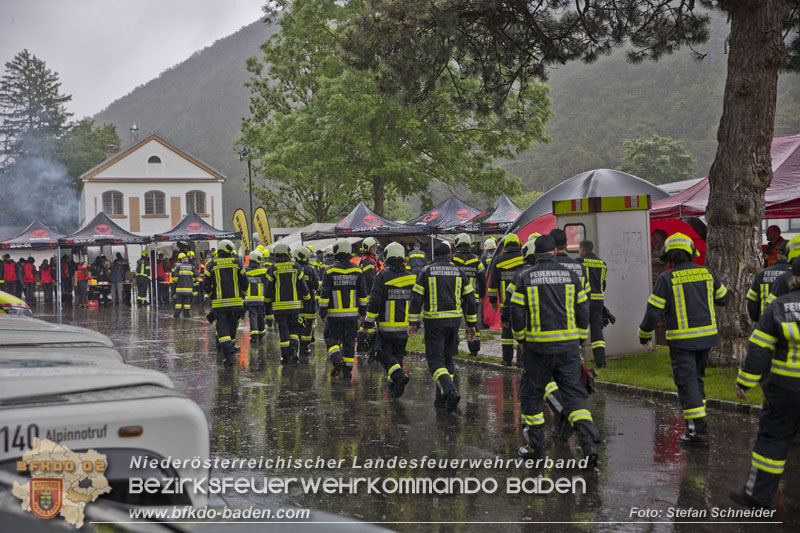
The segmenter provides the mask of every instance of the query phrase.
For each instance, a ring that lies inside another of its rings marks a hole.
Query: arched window
[[[193,211],[199,214],[207,214],[206,209],[206,195],[203,191],[196,190],[186,193],[186,213]]]
[[[149,164],[160,164],[161,162],[161,160],[158,156],[154,155],[152,156],[150,156],[147,162]]]
[[[145,204],[145,215],[165,215],[165,194],[160,191],[149,191],[144,194]]]
[[[103,210],[106,215],[123,215],[123,194],[118,191],[107,191],[102,194],[102,202]]]

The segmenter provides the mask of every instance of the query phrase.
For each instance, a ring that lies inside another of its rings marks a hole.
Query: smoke
[[[63,164],[40,157],[33,156],[17,160],[4,171],[0,184],[0,226],[26,226],[37,218],[49,225],[63,232],[73,232],[77,225],[79,205],[77,193],[73,187],[66,169]]]

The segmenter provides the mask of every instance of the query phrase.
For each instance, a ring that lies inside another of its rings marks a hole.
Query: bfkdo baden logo
[[[98,497],[112,491],[104,474],[108,467],[106,456],[92,449],[82,453],[76,453],[66,447],[46,439],[42,440],[35,438],[33,442],[33,448],[24,454],[21,460],[17,461],[17,472],[28,472],[32,476],[27,485],[14,483],[12,494],[21,500],[21,508],[25,511],[30,511],[36,516],[43,519],[50,519],[60,515],[69,523],[78,528],[82,527],[84,520],[84,510],[87,503],[95,501]]]

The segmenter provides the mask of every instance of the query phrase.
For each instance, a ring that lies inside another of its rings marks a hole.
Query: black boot
[[[743,490],[741,489],[730,491],[729,496],[736,503],[746,508],[765,509],[769,509],[773,507],[769,504],[765,504],[757,501]]]
[[[518,456],[522,459],[526,460],[530,459],[534,460],[542,458],[544,456],[542,448],[533,448],[530,444],[526,444],[518,449]]]
[[[410,379],[409,376],[399,368],[392,373],[391,382],[390,381],[392,396],[396,398],[402,397],[405,388]]]
[[[688,431],[679,437],[679,443],[684,446],[689,446],[696,447],[705,448],[709,447],[709,439],[707,433],[691,433]]]

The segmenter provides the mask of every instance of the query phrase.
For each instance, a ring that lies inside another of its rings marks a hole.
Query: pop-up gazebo
[[[32,250],[57,249],[59,239],[65,236],[36,219],[27,228],[17,235],[0,243],[0,250],[20,250],[25,249]]]
[[[461,226],[480,214],[480,210],[452,196],[426,213],[417,218],[406,223],[405,226],[410,229],[422,229],[431,234],[458,233],[462,231]]]
[[[241,239],[241,232],[233,232],[220,230],[211,226],[206,222],[196,213],[192,211],[186,214],[187,215],[172,228],[166,232],[154,235],[152,239],[156,242],[175,241],[204,241],[228,239]]]
[[[504,233],[514,222],[520,214],[522,210],[503,193],[490,207],[460,226],[460,231],[471,233]]]
[[[302,234],[303,241],[326,239],[336,237],[361,237],[365,238],[369,236],[377,237],[384,236],[411,235],[420,235],[429,233],[425,228],[411,228],[406,225],[385,218],[377,214],[361,201],[353,210],[330,230],[317,231]]]

